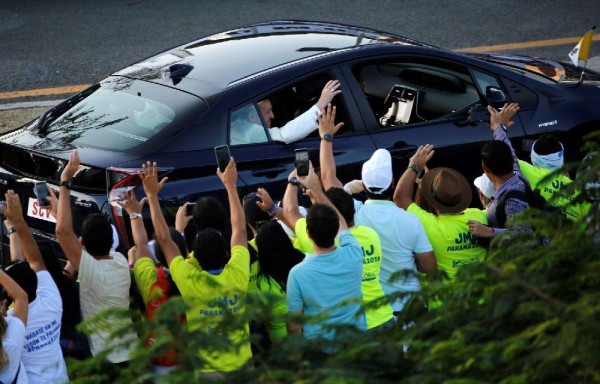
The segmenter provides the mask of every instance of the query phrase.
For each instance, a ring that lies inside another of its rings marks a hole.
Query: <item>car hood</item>
[[[528,56],[502,54],[494,53],[480,53],[466,52],[467,55],[478,59],[490,62],[502,64],[515,68],[537,73],[559,82],[566,81],[579,81],[582,69],[575,66],[569,63],[556,61],[548,59]],[[600,74],[587,70],[583,80],[600,81]]]
[[[53,140],[49,139],[39,132],[36,127],[37,119],[34,122],[21,128],[0,136],[0,146],[4,148],[11,147],[15,151],[25,154],[30,157],[41,156],[47,158],[52,158],[68,161],[70,155],[73,150],[77,149],[82,159],[88,164],[98,168],[104,168],[117,165],[134,160],[140,157],[140,153],[110,151],[65,143],[58,140]]]

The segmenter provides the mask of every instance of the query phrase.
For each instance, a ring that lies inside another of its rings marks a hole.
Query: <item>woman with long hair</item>
[[[21,356],[26,339],[25,337],[29,303],[27,294],[21,287],[2,270],[0,268],[0,284],[6,292],[14,301],[13,314],[7,317],[0,316],[0,335],[1,339],[0,350],[0,382],[5,383],[27,383],[27,375],[21,361]]]
[[[258,228],[256,238],[256,244],[258,249],[260,270],[258,272],[257,283],[259,291],[269,295],[273,298],[271,312],[272,318],[267,325],[269,336],[272,341],[285,337],[287,333],[285,317],[287,313],[286,292],[286,286],[289,273],[292,267],[301,262],[304,258],[304,254],[293,246],[292,242],[285,232],[281,225],[274,221],[267,221]]]

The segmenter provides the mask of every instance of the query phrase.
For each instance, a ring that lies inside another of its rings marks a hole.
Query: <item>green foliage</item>
[[[354,331],[340,328],[337,340],[307,340],[292,335],[256,356],[256,366],[225,374],[221,382],[276,383],[507,383],[567,383],[600,381],[600,296],[600,205],[596,201],[582,222],[573,222],[564,218],[560,212],[529,211],[515,218],[516,224],[532,227],[535,231],[507,235],[495,242],[496,248],[489,253],[484,263],[465,266],[451,283],[440,276],[427,276],[425,288],[410,299],[395,328],[378,333]],[[138,317],[133,324],[142,341],[154,331],[158,340],[150,347],[138,346],[129,366],[114,383],[145,383],[150,377],[149,361],[175,345],[179,351],[180,366],[162,381],[170,383],[193,383],[201,379],[197,369],[204,364],[196,352],[201,349],[218,351],[237,347],[224,336],[230,329],[240,329],[248,320],[267,321],[272,317],[269,298],[260,296],[247,298],[245,317],[229,315],[216,333],[209,334],[182,326],[176,318],[188,308],[181,300],[173,299],[158,310],[156,318],[151,321]],[[80,363],[68,362],[75,383],[103,382],[101,356]],[[583,199],[596,191],[586,188],[598,179],[599,155],[580,173],[573,187],[581,191]],[[435,303],[428,312],[423,310],[424,303]],[[123,329],[115,333],[118,340],[127,330]],[[319,321],[302,317],[301,321]]]

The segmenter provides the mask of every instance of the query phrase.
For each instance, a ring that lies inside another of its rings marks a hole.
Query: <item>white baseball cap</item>
[[[491,198],[494,192],[493,185],[489,178],[488,178],[485,174],[485,173],[478,177],[474,180],[474,184],[487,198]]]
[[[362,171],[362,180],[365,187],[370,193],[378,194],[390,187],[393,179],[391,155],[386,149],[378,149],[373,154],[371,158],[363,164]]]

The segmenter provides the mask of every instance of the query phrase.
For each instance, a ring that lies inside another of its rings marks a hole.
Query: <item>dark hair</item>
[[[193,243],[194,257],[197,259],[202,269],[207,271],[220,269],[224,267],[228,259],[229,251],[229,247],[224,237],[220,232],[213,228],[206,228],[197,233]]]
[[[388,188],[384,190],[377,194],[370,192],[366,189],[364,191],[368,199],[377,200],[389,200],[391,199],[394,188],[394,182],[392,182]]]
[[[302,261],[304,257],[303,253],[295,248],[280,224],[274,221],[267,221],[257,230],[256,243],[258,249],[260,270],[259,269],[258,278],[266,278],[270,286],[270,278],[278,283],[285,292],[289,272],[292,267]]]
[[[27,293],[28,297],[29,303],[33,302],[36,298],[37,284],[37,277],[36,273],[32,270],[28,262],[24,261],[18,261],[6,267],[5,272]]]
[[[45,264],[47,270],[56,284],[61,296],[63,303],[63,307],[68,306],[72,298],[72,292],[75,292],[75,282],[64,274],[63,269],[64,269],[60,261],[53,245],[50,241],[44,240],[38,240],[37,244]]]
[[[109,254],[111,248],[113,243],[113,231],[111,225],[106,216],[99,213],[91,214],[86,217],[83,223],[81,235],[85,249],[91,256],[103,256]]]
[[[485,143],[481,151],[481,159],[491,173],[496,176],[505,175],[512,172],[514,159],[510,147],[505,143],[499,140],[495,140]]]
[[[550,134],[545,134],[539,137],[535,142],[533,147],[535,151],[538,155],[546,155],[558,152],[562,150],[562,147],[560,141],[554,135]]]
[[[177,231],[174,227],[169,227],[169,230],[171,238],[176,244],[179,250],[180,254],[186,259],[188,252],[187,248],[186,241],[183,235]],[[166,259],[161,247],[157,241],[155,241],[154,246],[154,253],[157,261],[164,267],[168,266]]]
[[[193,217],[193,221],[198,231],[200,231],[206,228],[213,228],[222,233],[226,233],[228,229],[228,215],[224,207],[219,200],[212,196],[203,196],[198,198],[192,211]]]
[[[326,195],[334,206],[336,207],[349,226],[354,223],[354,217],[355,213],[354,202],[353,198],[341,188],[337,187],[333,187],[326,190]]]
[[[314,204],[309,210],[306,218],[307,224],[307,231],[310,237],[319,248],[327,248],[333,246],[335,238],[339,229],[339,219],[334,209],[324,204]]]

